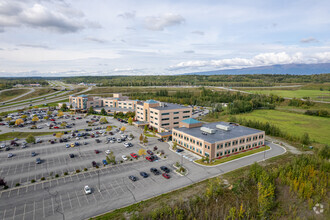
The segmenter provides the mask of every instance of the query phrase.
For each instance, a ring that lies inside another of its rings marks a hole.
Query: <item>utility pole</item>
[[[98,191],[101,192],[100,187],[100,183],[99,170],[97,171],[98,175]]]

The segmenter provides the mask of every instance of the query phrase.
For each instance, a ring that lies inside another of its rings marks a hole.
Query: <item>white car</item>
[[[119,138],[117,138],[117,142],[120,143],[121,143],[121,139]]]
[[[111,151],[110,150],[106,150],[105,152],[107,155],[110,154]]]
[[[86,194],[91,194],[92,192],[90,187],[86,185],[84,188],[85,195]]]
[[[111,143],[115,143],[115,140],[111,139],[110,142]]]
[[[14,156],[12,153],[9,153],[8,156],[8,158],[10,158]]]
[[[126,141],[123,145],[127,148],[128,146],[129,148],[129,145]]]
[[[1,148],[5,148],[7,146],[4,144],[3,143],[0,147]]]
[[[76,136],[76,140],[79,140],[81,138],[77,137]]]
[[[130,141],[134,139],[131,137],[126,138]]]
[[[129,160],[128,159],[126,155],[122,155],[122,159],[125,161]]]

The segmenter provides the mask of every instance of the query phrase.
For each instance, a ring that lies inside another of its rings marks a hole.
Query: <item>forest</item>
[[[44,86],[48,85],[48,83],[44,78],[38,77],[29,77],[25,78],[0,78],[0,90],[4,89],[8,89],[13,88],[14,85],[19,84],[35,84],[39,83],[40,85]]]

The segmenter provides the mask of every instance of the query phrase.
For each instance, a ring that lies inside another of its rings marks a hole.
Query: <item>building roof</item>
[[[145,101],[145,103],[150,104],[157,104],[158,102],[154,100],[150,99],[152,100],[149,100]]]
[[[102,110],[102,108],[103,108],[108,112],[109,109],[111,112],[117,111],[115,112],[129,112],[129,111],[133,112],[136,110],[132,108],[133,109],[123,108],[119,108],[104,106],[104,107],[94,107],[94,110]]]
[[[189,118],[187,119],[180,121],[187,124],[196,124],[201,123],[201,122],[192,118]]]
[[[255,129],[237,125],[234,125],[227,122],[214,122],[216,123],[211,123],[205,124],[200,127],[190,128],[183,127],[177,128],[173,128],[173,130],[176,130],[187,134],[194,137],[205,141],[209,143],[214,143],[219,142],[225,140],[236,138],[243,136],[256,134],[263,131]],[[212,133],[207,133],[201,130],[201,127],[205,127],[216,130],[215,131],[215,133],[211,134]],[[229,126],[230,130],[225,130],[217,128],[217,125],[228,126]]]
[[[80,95],[77,97],[81,97],[86,98],[89,96],[87,95]]]
[[[151,108],[159,110],[166,110],[181,109],[187,109],[191,107],[186,107],[181,105],[169,103],[162,103],[161,106],[153,107],[151,107]]]

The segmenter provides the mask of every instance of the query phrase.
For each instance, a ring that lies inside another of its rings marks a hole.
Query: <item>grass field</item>
[[[247,119],[256,120],[263,122],[268,122],[277,126],[284,131],[295,136],[301,137],[306,131],[312,140],[324,144],[330,144],[330,118],[319,117],[293,113],[286,112],[274,110],[256,110],[250,113],[237,115],[237,117],[242,117]]]
[[[40,136],[53,134],[55,132],[10,132],[8,133],[0,134],[0,141],[13,140],[14,138],[18,138],[23,139],[21,138],[26,138],[30,135],[32,134],[34,136]]]
[[[29,91],[29,89],[12,89],[14,90],[5,91],[0,93],[0,102],[2,102],[12,99]]]
[[[278,89],[269,90],[265,89],[262,89],[258,90],[245,90],[248,92],[262,94],[268,94],[266,95],[273,94],[278,95],[283,97],[294,98],[294,97],[298,98],[302,98],[309,97],[313,100],[324,101],[330,101],[330,91],[311,90],[301,89],[294,90]]]
[[[224,158],[214,160],[214,162],[208,163],[204,163],[202,160],[202,159],[194,161],[197,163],[208,166],[212,166],[227,162],[240,158],[250,155],[270,149],[270,147],[268,146],[264,146],[266,147],[263,147],[255,149],[240,153],[232,155],[228,157],[222,157]]]

